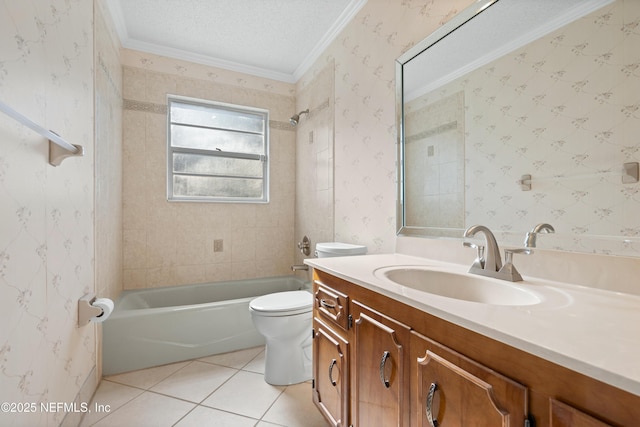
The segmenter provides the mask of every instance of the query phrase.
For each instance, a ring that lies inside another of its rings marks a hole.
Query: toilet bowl
[[[259,333],[265,337],[266,344],[265,353],[265,371],[264,378],[267,383],[274,385],[288,385],[306,381],[312,379],[312,318],[313,296],[309,291],[297,291],[279,292],[258,297],[252,300],[249,305],[253,323]],[[315,255],[320,258],[328,257],[362,255],[367,253],[367,246],[341,243],[337,242],[317,243]]]
[[[253,323],[256,328],[265,338],[266,343],[265,356],[265,371],[264,378],[267,383],[274,385],[286,385],[300,383],[311,379],[312,343],[312,312],[313,298],[311,293],[307,291],[288,291],[265,295],[252,300],[249,305]]]

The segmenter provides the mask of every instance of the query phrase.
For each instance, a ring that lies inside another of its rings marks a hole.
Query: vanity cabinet
[[[610,425],[600,421],[572,407],[554,399],[550,399],[550,427],[611,427]]]
[[[413,426],[417,427],[450,426],[522,426],[527,417],[527,388],[520,384],[418,333],[411,331],[411,374],[410,378],[411,386]]]
[[[313,369],[314,380],[313,385],[313,400],[332,427],[348,427],[349,407],[349,343],[339,334],[329,327],[318,318],[313,319],[313,336],[314,340],[313,355],[314,364]]]
[[[354,300],[352,306],[353,325],[352,332],[354,346],[352,370],[354,374],[353,404],[354,426],[380,427],[409,425],[409,405],[408,394],[405,389],[408,383],[407,372],[408,352],[410,333],[409,327]]]
[[[331,425],[344,427],[439,426],[443,427],[474,426],[598,427],[611,426],[637,426],[640,419],[640,397],[544,359],[457,325],[369,289],[314,268],[314,364],[313,401]]]
[[[314,287],[313,348],[313,401],[330,424],[335,427],[346,427],[350,425],[349,419],[350,395],[350,345],[347,335],[348,324],[350,317],[348,313],[348,296],[332,288],[316,283]]]

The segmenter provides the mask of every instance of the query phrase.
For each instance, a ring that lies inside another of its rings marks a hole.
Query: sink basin
[[[494,305],[519,306],[539,304],[541,300],[535,293],[528,290],[523,286],[497,279],[465,273],[458,273],[435,268],[419,267],[387,267],[378,269],[374,272],[375,276],[384,280],[388,280],[404,287],[431,294],[454,299]]]

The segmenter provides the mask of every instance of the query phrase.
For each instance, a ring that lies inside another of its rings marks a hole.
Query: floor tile
[[[143,393],[143,390],[136,388],[103,380],[97,389],[89,405],[92,412],[87,412],[82,420],[81,427],[90,426],[94,424],[101,419],[110,414],[134,398]],[[101,405],[102,408],[108,408],[108,412],[95,412],[96,405]]]
[[[313,403],[312,400],[312,390],[310,381],[304,383],[288,386],[285,390],[262,418],[265,421],[289,427],[326,427],[327,423]]]
[[[129,427],[133,426],[140,427],[168,427],[172,426],[192,410],[195,406],[195,404],[172,398],[147,391],[127,403],[107,416],[101,419],[98,423],[94,424],[95,427]]]
[[[250,372],[240,371],[217,390],[202,403],[203,405],[222,410],[259,419],[269,408],[276,400],[283,391],[284,387],[268,385],[264,380],[263,375]]]
[[[243,350],[206,357],[198,359],[199,360],[205,362],[238,369],[242,368],[264,350],[264,346],[260,346]]]
[[[188,365],[174,373],[151,388],[150,390],[153,391],[193,402],[198,403],[203,400],[231,377],[238,372],[236,369],[211,364],[198,361],[193,361]]]
[[[261,374],[263,375],[265,370],[265,353],[263,349],[258,355],[242,368],[244,371],[248,371]]]
[[[206,427],[210,426],[214,427],[254,427],[258,420],[202,406],[198,406],[184,418],[177,423],[174,427]]]
[[[166,378],[175,372],[192,362],[188,361],[186,362],[181,362],[144,369],[121,374],[118,374],[106,377],[107,380],[144,389],[148,389]]]

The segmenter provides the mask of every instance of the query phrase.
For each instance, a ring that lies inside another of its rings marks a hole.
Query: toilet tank
[[[338,242],[328,242],[324,243],[317,243],[315,253],[316,257],[320,258],[329,257],[349,256],[358,255],[363,255],[367,253],[367,247],[362,245],[357,245]]]

